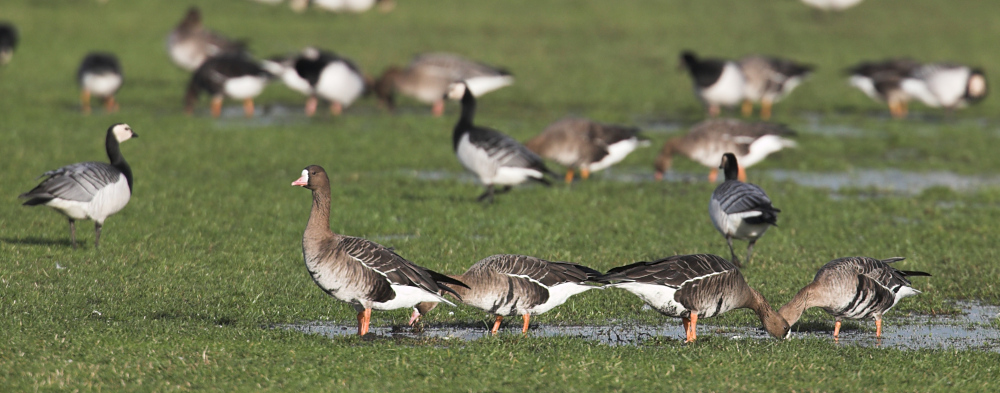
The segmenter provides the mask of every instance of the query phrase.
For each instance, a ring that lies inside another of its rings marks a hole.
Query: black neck
[[[462,109],[461,115],[454,129],[453,136],[453,147],[456,151],[462,135],[467,132],[473,127],[473,120],[476,108],[476,101],[467,85],[461,101]]]
[[[129,165],[121,153],[120,148],[120,144],[114,134],[113,129],[108,131],[106,139],[106,149],[111,165],[122,172],[125,176],[130,190],[132,190],[133,184],[133,174]]]
[[[723,169],[726,180],[737,180],[738,178],[739,169],[737,161],[734,155],[727,154]]]

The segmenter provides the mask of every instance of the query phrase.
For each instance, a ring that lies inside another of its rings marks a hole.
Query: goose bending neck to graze
[[[544,177],[548,175],[558,177],[558,175],[548,169],[541,158],[514,139],[493,129],[474,125],[473,120],[476,108],[476,101],[469,87],[464,83],[455,83],[450,88],[449,97],[453,99],[461,99],[462,107],[461,115],[453,130],[453,148],[459,160],[464,167],[478,176],[480,181],[486,186],[486,191],[478,197],[479,201],[493,202],[496,185],[503,186],[499,193],[509,191],[511,187],[530,179],[548,185],[552,184]]]
[[[16,49],[18,42],[18,33],[16,28],[12,24],[5,22],[0,22],[0,65],[6,65],[12,59],[15,48]]]
[[[932,107],[945,107],[951,114],[955,109],[979,102],[986,97],[987,93],[986,77],[982,69],[955,64],[945,63],[932,63],[917,67],[902,81],[900,87],[906,93],[920,100],[926,105]]]
[[[908,103],[913,97],[902,88],[903,81],[921,65],[917,62],[907,58],[899,58],[895,59],[889,59],[877,62],[862,62],[845,70],[849,75],[849,81],[850,85],[859,89],[871,99],[887,103],[893,118],[900,119],[906,117],[908,110]]]
[[[930,276],[929,272],[903,271],[893,268],[890,264],[905,259],[898,257],[881,260],[867,257],[848,257],[833,260],[823,266],[817,273],[813,281],[797,293],[779,312],[791,325],[795,324],[805,310],[814,307],[819,307],[835,317],[834,338],[838,338],[842,318],[855,319],[873,318],[876,323],[876,338],[881,336],[882,316],[904,298],[921,293],[910,286],[911,282],[906,278],[912,276]]]
[[[226,54],[242,54],[245,50],[245,43],[231,40],[219,34],[204,28],[200,11],[197,7],[191,7],[177,26],[168,36],[167,43],[167,49],[172,61],[184,70],[193,71],[199,67],[209,58]]]
[[[244,55],[225,55],[210,58],[199,67],[192,76],[188,85],[185,97],[185,111],[188,115],[193,114],[195,104],[201,92],[207,92],[211,99],[211,113],[214,118],[221,115],[223,100],[225,96],[242,101],[246,117],[252,117],[255,111],[253,99],[261,93],[269,81],[271,74],[254,61]]]
[[[439,295],[439,291],[448,292],[461,298],[448,284],[458,287],[466,286],[462,282],[416,265],[397,254],[391,249],[365,239],[335,234],[329,226],[331,204],[329,179],[323,167],[312,165],[304,169],[300,178],[292,182],[292,186],[301,186],[312,191],[313,201],[311,211],[302,240],[304,260],[308,271],[316,284],[327,293],[337,299],[351,304],[358,313],[359,335],[365,335],[368,331],[372,309],[387,310],[412,307],[421,302],[443,302],[454,305]]]
[[[91,111],[90,100],[92,95],[103,98],[106,111],[113,112],[118,110],[119,106],[115,99],[115,95],[122,85],[124,80],[121,66],[116,56],[110,53],[93,52],[86,55],[77,71],[77,81],[81,88],[81,105],[83,112],[88,115]]]
[[[48,177],[33,189],[18,196],[27,199],[23,206],[48,205],[68,217],[72,247],[76,249],[75,220],[91,219],[95,221],[95,249],[99,246],[101,230],[105,219],[123,209],[129,201],[133,190],[133,172],[120,151],[120,143],[137,136],[127,124],[119,123],[109,127],[106,134],[105,145],[110,164],[98,162],[86,162],[68,165],[58,169],[46,172],[42,176]]]
[[[458,293],[465,304],[478,308],[496,315],[495,322],[490,333],[496,334],[504,316],[521,315],[523,319],[523,335],[528,332],[530,315],[542,314],[564,303],[572,296],[598,287],[587,284],[595,281],[601,274],[597,271],[582,265],[568,262],[551,262],[534,257],[521,255],[501,254],[484,258],[469,268],[464,274],[450,276],[466,284],[468,288],[458,287],[451,288]],[[420,315],[434,308],[434,304],[425,303],[417,306],[410,321],[411,325],[419,320]]]
[[[713,224],[716,228],[725,238],[730,249],[733,263],[737,266],[741,265],[733,250],[732,239],[741,239],[749,241],[747,252],[747,263],[751,260],[753,248],[756,242],[770,226],[775,226],[779,209],[773,207],[769,198],[761,188],[753,184],[741,182],[737,178],[738,165],[735,156],[731,153],[725,153],[722,158],[720,169],[724,170],[726,181],[717,187],[710,198],[709,213]]]
[[[686,135],[670,139],[665,143],[654,164],[656,172],[655,176],[657,180],[662,179],[665,172],[671,169],[673,156],[679,153],[711,169],[708,178],[709,182],[716,182],[718,163],[724,153],[731,152],[739,159],[738,177],[741,182],[746,180],[745,168],[751,167],[773,153],[789,147],[795,147],[796,143],[787,137],[794,136],[795,132],[780,124],[765,122],[745,122],[733,119],[709,119],[694,125]]]
[[[648,140],[639,138],[639,128],[598,123],[587,119],[575,118],[565,118],[550,125],[541,133],[524,144],[527,148],[542,157],[554,160],[560,164],[569,168],[565,176],[566,183],[571,183],[574,176],[574,169],[578,169],[583,179],[587,179],[591,172],[604,169],[623,160],[626,156],[640,146],[648,146]]]
[[[280,77],[287,86],[308,96],[305,107],[305,114],[310,117],[315,114],[319,98],[329,101],[331,115],[340,115],[344,108],[348,107],[365,92],[367,82],[365,77],[359,69],[351,60],[331,52],[312,47],[307,47],[299,54],[287,59],[272,59],[264,61],[263,65],[269,72]]]
[[[756,55],[741,58],[739,65],[745,79],[744,92],[744,98],[742,110],[743,115],[748,117],[752,115],[754,103],[759,102],[761,106],[760,116],[763,121],[770,118],[772,105],[793,91],[812,71],[814,67],[785,59]]]
[[[708,108],[709,116],[718,116],[721,112],[720,106],[732,107],[739,104],[744,96],[745,79],[739,65],[735,62],[728,60],[698,58],[694,51],[682,51],[681,58],[682,64],[688,71],[693,81],[695,92],[698,97]]]
[[[777,338],[787,338],[790,326],[767,302],[761,294],[748,285],[736,266],[720,257],[708,254],[674,256],[651,262],[640,262],[612,269],[599,279],[610,287],[621,288],[633,293],[654,309],[667,316],[682,318],[686,334],[686,342],[696,341],[696,325],[699,318],[713,317],[737,308],[748,308],[754,311],[769,334]]]
[[[403,69],[395,66],[387,68],[384,72],[374,83],[373,89],[381,105],[390,110],[395,109],[395,96],[397,92],[414,98],[428,104],[432,104],[432,113],[436,118],[444,113],[444,98],[451,84],[457,82],[465,82],[476,97],[512,84],[515,78],[506,70],[470,60],[456,54],[448,53],[426,53],[418,55]]]

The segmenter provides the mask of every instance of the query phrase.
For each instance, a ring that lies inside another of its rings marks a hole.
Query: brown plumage
[[[763,121],[770,118],[772,105],[793,91],[814,68],[811,66],[780,58],[757,55],[743,57],[738,63],[744,77],[744,100],[742,110],[744,116],[752,115],[754,103],[759,102],[761,106],[760,116]]]
[[[648,141],[639,139],[639,128],[618,125],[604,124],[581,118],[565,118],[550,125],[537,136],[525,143],[526,147],[542,157],[553,160],[569,168],[565,176],[566,183],[572,182],[575,169],[580,170],[582,178],[587,179],[591,172],[606,168],[624,159],[627,155],[640,146],[648,145]]]
[[[908,102],[913,98],[901,88],[903,81],[922,65],[916,61],[908,58],[897,58],[874,62],[863,62],[847,69],[850,84],[859,89],[872,99],[888,103],[892,117],[898,119],[906,117],[908,110]]]
[[[414,98],[425,103],[432,104],[432,115],[441,116],[444,111],[444,97],[451,83],[466,81],[474,95],[478,96],[513,83],[513,77],[506,70],[470,60],[458,55],[449,53],[427,53],[418,55],[404,68],[393,66],[388,68],[373,84],[373,90],[382,105],[391,110],[395,109],[395,96],[397,92]]]
[[[197,7],[191,7],[187,12],[182,20],[170,34],[167,41],[168,51],[173,61],[180,67],[188,71],[194,71],[208,58],[225,54],[239,54],[245,51],[245,43],[232,40],[220,34],[204,28],[200,11]]]
[[[717,177],[717,168],[723,154],[729,152],[733,152],[741,165],[739,169],[739,181],[746,181],[745,169],[761,161],[772,153],[788,147],[795,147],[796,143],[786,137],[795,135],[795,132],[780,124],[765,122],[745,122],[733,119],[710,119],[694,125],[686,135],[670,139],[665,143],[654,164],[657,180],[662,179],[664,173],[672,168],[673,155],[679,153],[711,169],[708,180],[713,183]]]

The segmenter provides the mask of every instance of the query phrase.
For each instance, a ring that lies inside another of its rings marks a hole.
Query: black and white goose
[[[898,303],[901,299],[919,294],[919,291],[911,287],[910,276],[930,276],[929,272],[903,271],[893,268],[890,264],[905,259],[900,257],[881,260],[867,257],[848,257],[834,260],[827,263],[818,271],[813,281],[800,290],[793,298],[778,311],[791,326],[798,321],[805,310],[814,307],[819,307],[835,317],[834,338],[838,338],[842,319],[874,319],[876,323],[876,337],[881,337],[882,328],[882,316]]]
[[[806,5],[822,11],[842,11],[858,4],[863,0],[800,0]]]
[[[704,104],[708,106],[709,116],[716,116],[720,114],[722,106],[731,107],[739,104],[744,98],[745,79],[738,63],[728,60],[700,58],[692,51],[684,51],[681,55],[682,64],[688,71],[693,81],[695,93]]]
[[[962,65],[946,63],[932,63],[919,66],[901,81],[901,89],[909,95],[918,99],[928,106],[933,107],[943,107],[950,111],[981,101],[987,94],[987,82],[983,70]]]
[[[172,61],[177,65],[187,71],[193,71],[197,69],[209,58],[226,54],[239,54],[245,51],[245,43],[232,40],[207,29],[203,25],[200,10],[196,7],[190,7],[181,22],[172,30],[167,39],[167,49]]]
[[[794,136],[795,132],[780,124],[765,122],[748,122],[732,119],[708,119],[693,126],[687,134],[673,138],[665,142],[654,163],[656,180],[661,180],[666,172],[671,169],[674,155],[679,153],[711,169],[708,178],[709,182],[715,182],[718,174],[718,163],[723,154],[731,152],[739,159],[738,178],[741,182],[746,180],[746,169],[761,161],[771,154],[786,148],[795,147],[796,143],[787,137]]]
[[[507,70],[471,60],[453,53],[425,53],[415,56],[405,68],[390,67],[373,83],[373,90],[382,105],[391,110],[395,108],[395,96],[397,92],[414,98],[422,102],[432,105],[432,114],[436,117],[444,113],[444,99],[451,84],[464,81],[476,97],[512,84],[515,79]]]
[[[93,52],[85,56],[77,72],[77,80],[81,90],[81,106],[84,113],[89,114],[91,110],[90,101],[92,95],[103,99],[106,111],[111,112],[117,111],[119,106],[115,99],[115,95],[122,85],[124,80],[122,69],[117,57],[113,53]]]
[[[711,197],[709,205],[709,214],[713,224],[716,228],[725,238],[730,249],[733,263],[737,266],[741,265],[733,250],[732,239],[749,240],[747,251],[747,263],[751,260],[753,248],[756,242],[770,226],[776,225],[777,215],[780,210],[772,206],[771,201],[766,194],[760,187],[753,184],[741,182],[737,179],[738,165],[735,156],[731,153],[725,153],[722,158],[720,167],[724,172],[726,180],[715,189]]]
[[[7,22],[0,22],[0,65],[6,65],[12,59],[15,48],[16,49],[18,42],[18,32],[14,25]]]
[[[461,297],[444,283],[458,287],[465,286],[462,282],[416,265],[397,254],[394,250],[361,238],[346,236],[332,232],[329,225],[331,204],[329,179],[323,167],[312,165],[303,170],[301,176],[290,184],[312,190],[313,201],[310,215],[302,238],[303,254],[306,267],[315,283],[327,293],[337,299],[352,305],[358,313],[359,335],[367,334],[370,322],[372,309],[387,310],[412,307],[422,302],[444,302],[450,305],[454,304],[440,296],[439,292],[448,292]]]
[[[708,254],[674,256],[651,262],[640,262],[612,269],[599,280],[608,283],[607,287],[617,287],[633,293],[651,307],[666,316],[681,318],[686,335],[686,342],[696,341],[696,324],[699,319],[716,316],[731,310],[741,308],[751,308],[761,321],[768,333],[777,338],[787,338],[789,333],[789,324],[770,306],[762,295],[748,285],[737,267],[723,258]]]
[[[516,140],[494,129],[474,125],[473,120],[476,109],[476,101],[471,91],[465,83],[453,83],[448,94],[451,99],[461,99],[462,107],[461,115],[453,130],[453,148],[460,163],[468,170],[474,173],[486,187],[486,191],[478,197],[479,201],[493,202],[494,194],[509,191],[511,187],[530,179],[547,185],[551,184],[545,175],[558,176],[547,168],[541,158],[529,150]],[[496,191],[494,186],[502,186],[502,190]]]
[[[201,92],[206,92],[211,98],[211,113],[213,117],[220,117],[224,96],[243,101],[245,116],[253,117],[255,111],[253,99],[261,93],[269,81],[271,74],[254,61],[243,55],[223,55],[208,59],[193,74],[188,85],[185,97],[185,110],[188,115],[193,114],[195,104]]]
[[[272,60],[264,62],[264,67],[273,74],[278,75],[287,86],[308,96],[305,108],[306,115],[311,116],[315,113],[318,103],[318,97],[330,101],[330,110],[332,114],[338,115],[364,93],[366,85],[365,77],[359,69],[351,60],[331,52],[310,47],[303,50],[299,55],[287,60]]]
[[[530,316],[544,313],[566,302],[568,298],[591,289],[600,287],[587,284],[595,281],[602,273],[585,266],[567,262],[552,262],[530,256],[505,254],[491,256],[480,260],[461,275],[449,276],[464,283],[469,287],[452,287],[460,295],[463,303],[484,310],[497,316],[490,333],[496,334],[504,316],[522,315],[523,320],[522,334],[526,334],[529,327]],[[420,315],[434,308],[437,303],[422,303],[417,306],[410,321],[411,325],[419,321]]]
[[[639,128],[618,125],[604,124],[581,118],[566,118],[551,124],[540,134],[525,143],[527,148],[542,157],[551,159],[569,168],[565,176],[566,183],[572,182],[575,168],[579,170],[583,179],[587,179],[591,172],[602,170],[621,161],[634,150],[641,146],[648,146],[649,141],[639,137]]]
[[[911,95],[902,89],[903,80],[907,78],[921,65],[917,62],[906,57],[873,62],[863,62],[847,69],[850,85],[857,88],[870,98],[874,100],[887,103],[893,117],[898,119],[906,117],[908,102],[912,99]]]
[[[812,71],[814,67],[785,59],[756,55],[743,57],[739,62],[739,66],[743,74],[745,82],[744,89],[744,100],[742,110],[744,116],[752,116],[754,103],[761,103],[760,117],[763,121],[770,118],[772,105],[791,93]]]
[[[123,209],[129,201],[133,190],[133,172],[120,151],[120,143],[137,136],[127,124],[119,123],[108,127],[105,144],[110,163],[86,162],[69,165],[43,173],[47,178],[31,190],[20,195],[19,198],[28,199],[23,205],[29,206],[40,205],[47,205],[68,217],[73,248],[76,249],[75,220],[90,220],[95,221],[95,249],[99,246],[101,231],[104,222],[107,218]]]

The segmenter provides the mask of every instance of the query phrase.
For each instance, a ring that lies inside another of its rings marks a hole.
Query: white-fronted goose
[[[127,124],[119,123],[109,127],[106,134],[105,145],[110,164],[98,162],[86,162],[68,165],[42,174],[47,178],[31,190],[18,196],[28,200],[22,204],[28,206],[47,205],[68,217],[73,248],[76,249],[75,220],[93,220],[95,224],[95,248],[99,247],[102,226],[106,218],[122,210],[130,200],[133,187],[133,172],[120,151],[120,143],[137,136]]]
[[[912,59],[902,58],[890,59],[877,62],[862,62],[846,70],[849,75],[849,83],[863,92],[874,100],[887,103],[892,116],[897,119],[904,118],[907,113],[907,105],[912,97],[902,89],[902,82],[921,65]]]
[[[763,121],[770,118],[772,105],[793,91],[813,70],[812,66],[801,64],[785,59],[756,55],[741,58],[739,65],[745,80],[742,112],[744,116],[751,116],[753,111],[753,104],[759,102],[761,106],[760,116]]]
[[[790,325],[771,307],[760,293],[748,286],[737,267],[719,256],[708,254],[674,256],[651,262],[640,262],[612,269],[599,279],[610,287],[622,288],[634,294],[654,309],[667,316],[681,318],[686,332],[686,342],[696,341],[696,324],[698,319],[716,316],[736,308],[748,308],[754,311],[769,334],[777,338],[787,338]]]
[[[545,175],[558,176],[547,168],[541,158],[514,139],[494,129],[474,125],[473,120],[476,109],[476,101],[470,88],[463,82],[453,83],[448,96],[453,99],[461,99],[462,107],[461,115],[453,130],[453,148],[460,163],[468,170],[474,173],[486,187],[486,191],[478,197],[479,201],[493,202],[494,193],[501,193],[509,191],[511,187],[530,179],[547,185],[551,184]],[[494,190],[497,185],[504,187],[498,191]]]
[[[245,45],[241,42],[231,40],[219,34],[204,28],[200,11],[197,7],[191,7],[177,26],[168,36],[167,41],[168,53],[175,64],[188,71],[193,71],[199,68],[208,58],[225,54],[235,54],[242,53],[245,49]]]
[[[380,11],[385,12],[391,11],[395,6],[395,0],[312,0],[313,5],[317,8],[327,11],[342,13],[344,12],[351,13],[361,13],[367,11],[372,8],[377,4]],[[297,7],[294,3],[292,7]]]
[[[903,271],[893,268],[889,264],[905,259],[900,257],[879,260],[867,257],[847,257],[833,260],[823,266],[817,273],[813,281],[800,290],[793,298],[778,311],[792,326],[798,321],[804,311],[813,307],[819,307],[835,317],[834,338],[838,338],[842,318],[855,319],[873,318],[876,323],[876,337],[881,337],[882,316],[904,298],[921,293],[910,286],[909,276],[931,276],[927,273],[916,271]]]
[[[739,104],[744,98],[745,79],[738,63],[728,60],[705,58],[698,58],[693,51],[684,51],[681,55],[682,64],[688,71],[693,81],[695,93],[707,107],[710,116],[719,116],[721,106],[731,107]]]
[[[506,70],[473,61],[458,55],[449,53],[429,53],[417,55],[406,68],[390,67],[382,74],[374,84],[374,91],[380,102],[390,110],[395,108],[395,96],[397,92],[414,98],[423,103],[432,104],[432,112],[434,116],[441,116],[444,111],[444,97],[451,83],[464,81],[476,97],[511,84],[514,80],[513,76]]]
[[[253,99],[261,93],[267,84],[271,75],[258,64],[244,55],[223,55],[208,59],[193,74],[187,88],[185,99],[185,110],[188,115],[192,114],[200,93],[204,91],[211,97],[211,115],[218,118],[221,114],[223,100],[225,96],[242,101],[246,117],[252,117],[254,113],[254,106]]]
[[[944,107],[950,112],[954,110],[981,101],[987,94],[987,84],[984,72],[980,69],[957,64],[943,63],[932,63],[919,66],[910,73],[901,83],[902,90],[908,94],[920,100],[926,105],[933,107]]]
[[[859,4],[863,0],[801,0],[802,2],[811,7],[824,11],[841,11]]]
[[[552,262],[529,256],[504,254],[484,258],[472,266],[463,274],[449,276],[466,284],[468,288],[456,287],[451,288],[460,295],[463,303],[483,310],[496,315],[495,322],[491,330],[491,334],[496,334],[504,316],[522,315],[523,319],[522,333],[527,334],[530,316],[544,313],[564,303],[572,296],[599,287],[586,284],[595,281],[602,273],[584,266],[567,262]],[[433,308],[437,304],[425,303],[417,306],[410,321],[411,326],[419,320],[420,316]]]
[[[566,183],[571,183],[574,175],[574,169],[578,169],[583,179],[587,179],[592,172],[604,169],[623,160],[626,156],[640,146],[647,146],[649,141],[639,138],[639,128],[598,123],[587,119],[575,118],[566,118],[549,125],[542,133],[525,143],[527,148],[542,157],[551,159],[569,168],[565,176]]]
[[[454,290],[442,284],[448,283],[457,287],[465,286],[461,282],[428,269],[422,268],[400,256],[391,249],[365,239],[335,234],[329,226],[331,204],[329,179],[323,167],[312,165],[304,169],[300,178],[292,182],[292,186],[300,186],[312,191],[313,201],[311,211],[302,240],[305,264],[315,283],[328,294],[353,306],[358,313],[359,335],[364,335],[368,332],[372,309],[387,310],[412,307],[421,302],[442,302],[455,305],[439,295],[439,291],[449,292],[461,298]]]
[[[6,65],[11,60],[18,43],[18,32],[14,25],[7,22],[0,22],[0,65]]]
[[[118,104],[115,99],[115,95],[122,85],[124,80],[120,64],[115,54],[99,52],[93,52],[86,55],[77,71],[77,80],[81,90],[81,103],[82,111],[86,114],[91,113],[90,100],[92,95],[103,99],[107,112],[114,112],[118,110]]]
[[[733,152],[739,160],[738,177],[742,182],[746,180],[745,169],[754,165],[773,153],[789,147],[795,147],[796,143],[786,137],[795,135],[795,132],[780,124],[764,122],[745,122],[733,119],[709,119],[694,125],[686,135],[668,140],[655,160],[656,180],[662,179],[664,173],[672,167],[673,156],[679,153],[711,169],[708,178],[710,182],[716,181],[719,161],[724,153]]]
[[[345,107],[349,106],[364,92],[366,83],[364,75],[352,61],[331,52],[310,47],[303,50],[299,55],[287,60],[276,59],[263,62],[264,66],[273,74],[280,76],[287,86],[308,96],[305,108],[306,115],[311,116],[315,113],[318,103],[318,96],[330,102],[330,110],[333,115],[339,115]]]
[[[733,250],[732,239],[748,240],[747,257],[747,263],[751,260],[753,248],[756,242],[770,226],[776,225],[777,215],[780,210],[772,206],[770,199],[760,187],[753,184],[741,182],[737,178],[738,165],[736,157],[731,153],[725,153],[722,158],[720,167],[724,172],[726,180],[715,189],[710,199],[709,210],[710,217],[714,226],[725,238],[730,249],[733,263],[737,266],[741,265]]]

